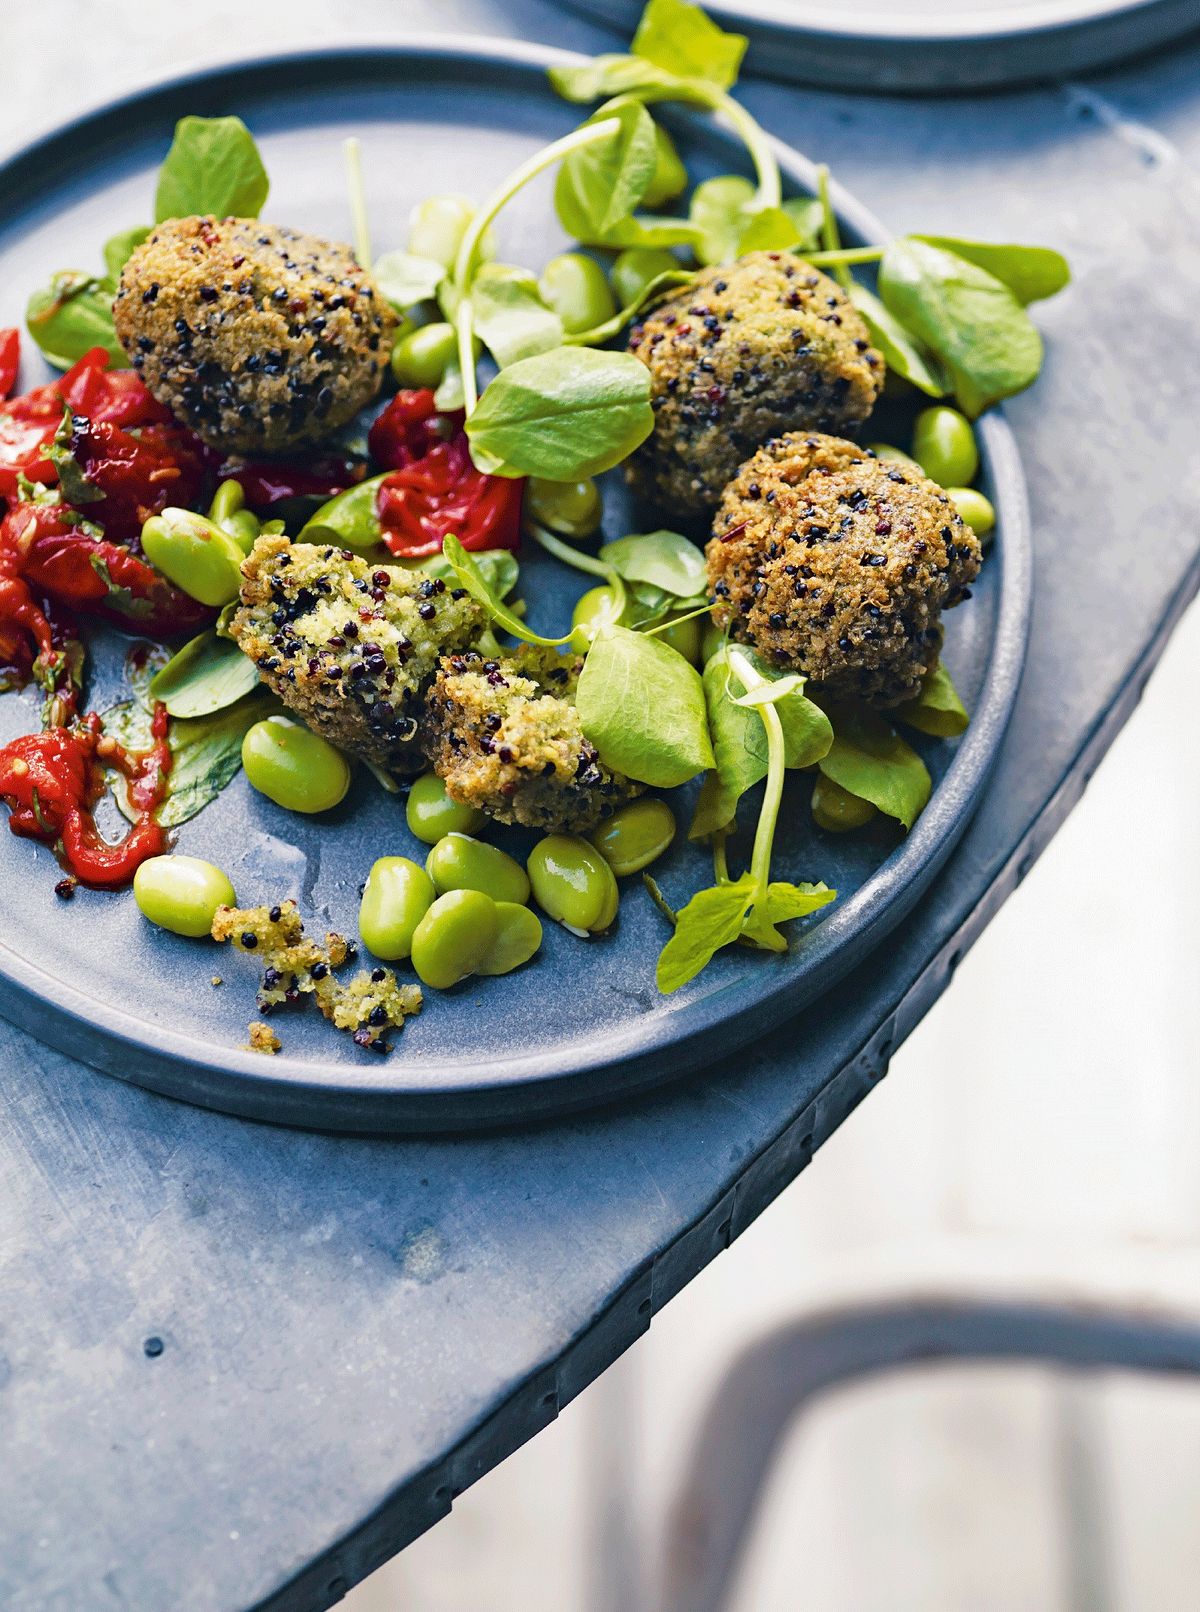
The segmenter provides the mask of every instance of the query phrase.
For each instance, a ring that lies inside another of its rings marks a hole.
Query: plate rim
[[[43,1042],[100,1070],[185,1100],[254,1118],[350,1131],[468,1129],[599,1105],[657,1084],[744,1046],[826,993],[903,919],[953,850],[981,796],[1016,702],[1030,627],[1032,559],[1028,502],[1016,443],[1000,410],[993,410],[978,423],[983,457],[1003,512],[1002,542],[993,547],[990,564],[1000,570],[995,621],[985,677],[972,722],[914,830],[851,897],[806,936],[818,959],[806,976],[766,987],[751,974],[680,1008],[688,1023],[678,1034],[664,1015],[648,1044],[635,1017],[562,1059],[560,1045],[500,1059],[405,1061],[401,1051],[373,1069],[260,1054],[163,1028],[62,982],[0,940],[0,1014]],[[241,77],[366,62],[378,70],[424,59],[516,70],[548,94],[546,67],[587,60],[577,53],[524,41],[422,34],[400,44],[322,48],[230,59],[123,95],[39,136],[0,163],[0,193],[33,164],[49,159],[60,148],[135,111]],[[836,211],[852,236],[869,242],[886,234],[871,212],[836,182],[831,187]],[[771,137],[785,175],[797,186],[813,188],[816,168],[780,138]],[[681,121],[709,128],[708,120],[684,112]]]

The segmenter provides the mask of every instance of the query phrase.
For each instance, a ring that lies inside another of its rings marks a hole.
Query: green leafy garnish
[[[767,735],[759,712],[738,702],[744,688],[736,668],[747,661],[761,679],[779,684],[786,675],[768,665],[749,647],[724,644],[707,662],[703,676],[715,762],[714,770],[705,778],[689,833],[691,839],[706,837],[730,826],[743,794],[767,775],[769,760]],[[786,768],[810,767],[828,752],[833,740],[833,731],[826,713],[803,693],[802,681],[774,703],[783,731]]]
[[[588,123],[613,121],[616,125],[604,139],[579,148],[563,159],[555,184],[555,207],[565,231],[586,244],[608,244],[615,229],[633,212],[654,176],[656,160],[655,124],[642,104],[632,100],[602,106]]]
[[[105,494],[88,481],[72,452],[70,446],[73,428],[73,414],[69,407],[64,409],[63,418],[46,452],[47,457],[57,470],[62,497],[74,506],[103,500]]]
[[[466,426],[475,465],[484,472],[505,475],[534,475],[558,482],[598,475],[627,457],[653,429],[649,369],[631,354],[599,351],[587,348],[562,347],[511,365],[497,376],[487,388]]]
[[[233,116],[210,118],[187,116],[178,121],[172,143],[159,174],[155,203],[155,222],[199,214],[257,218],[268,196],[269,180],[253,137],[241,118]]]
[[[613,339],[638,315],[670,290],[689,284],[697,277],[694,272],[681,268],[677,270],[667,270],[657,275],[643,287],[636,297],[605,322],[586,331],[567,334],[564,340],[570,345],[598,345]]]
[[[880,811],[898,820],[906,830],[910,829],[932,793],[930,775],[921,757],[875,712],[866,706],[821,702],[833,728],[833,743],[818,763],[821,772],[851,794],[872,803]]]
[[[536,277],[527,269],[491,262],[479,270],[471,286],[476,331],[501,368],[562,345],[564,334],[562,320],[546,303],[541,294]]]
[[[628,582],[645,584],[684,601],[703,601],[707,590],[707,569],[703,551],[686,537],[669,530],[659,530],[650,533],[629,535],[603,545],[598,556]]]
[[[442,553],[458,582],[484,609],[494,623],[525,642],[556,648],[571,641],[571,633],[559,639],[547,637],[532,632],[518,614],[504,603],[499,590],[503,588],[504,576],[493,571],[494,581],[489,579],[471,554],[466,551],[457,537],[449,533],[444,539]]]
[[[921,691],[915,699],[897,707],[891,713],[896,719],[930,736],[947,738],[959,736],[969,725],[969,716],[944,665],[939,661],[923,680]]]
[[[911,334],[880,299],[861,282],[853,281],[847,288],[850,298],[862,317],[874,344],[881,351],[889,369],[902,376],[929,396],[943,397],[947,389],[938,362],[924,344]]]
[[[607,767],[654,787],[673,788],[714,765],[701,677],[686,659],[666,644],[618,625],[601,625],[587,654],[575,698],[583,730]]]
[[[104,244],[103,255],[107,278],[112,282],[114,289],[126,262],[132,254],[148,237],[151,232],[147,226],[134,226],[110,237]]]
[[[914,237],[905,237],[888,244],[880,266],[879,283],[882,300],[903,325],[940,358],[949,369],[960,406],[972,418],[997,401],[1025,389],[1038,376],[1043,356],[1042,338],[1009,286],[975,263]]]
[[[219,635],[215,629],[209,629],[193,639],[175,654],[155,675],[149,685],[149,697],[163,703],[172,717],[186,718],[208,716],[235,703],[258,685],[259,675],[254,663],[228,638]]]
[[[242,741],[249,728],[279,706],[267,689],[258,688],[237,703],[211,715],[188,720],[171,720],[168,737],[173,759],[166,799],[157,816],[163,827],[175,827],[191,819],[220,794],[240,770]],[[152,742],[150,710],[140,700],[130,700],[103,712],[104,731],[133,751],[148,749]],[[138,816],[129,802],[123,779],[118,773],[112,779],[115,798],[124,815],[132,821]]]
[[[700,235],[695,250],[700,263],[721,264],[753,250],[785,250],[816,245],[821,216],[820,202],[812,198],[792,198],[776,206],[763,206],[758,189],[749,179],[738,175],[723,175],[700,183],[693,193],[689,216]]]
[[[360,554],[371,556],[381,543],[381,527],[377,509],[377,495],[389,472],[384,472],[337,493],[314,511],[300,531],[297,541],[307,543],[334,543]]]
[[[48,287],[32,294],[26,306],[26,324],[30,334],[46,358],[57,367],[67,369],[92,348],[103,347],[114,365],[124,366],[128,361],[116,337],[112,313],[115,286],[112,281],[74,270],[65,270],[54,275]]]
[[[1069,284],[1071,277],[1068,262],[1059,252],[1045,247],[983,242],[931,235],[916,235],[915,239],[952,253],[977,265],[1007,285],[1022,305],[1053,296]]]
[[[736,82],[748,42],[745,36],[725,32],[707,16],[701,8],[684,0],[648,0],[630,49],[634,54],[679,77],[697,80],[727,92]]]
[[[491,598],[503,600],[512,592],[518,582],[519,566],[515,555],[508,549],[472,551],[469,558],[486,585]],[[458,585],[458,577],[453,565],[443,552],[402,563],[405,568]]]
[[[374,264],[373,275],[383,294],[396,311],[402,314],[416,304],[436,297],[447,272],[443,264],[434,260],[399,251],[382,254]]]
[[[786,951],[787,942],[777,925],[813,911],[835,899],[835,893],[822,884],[794,884],[770,881],[770,866],[787,762],[787,746],[780,710],[802,680],[786,676],[773,682],[759,673],[741,646],[728,647],[729,673],[746,690],[738,699],[743,709],[753,706],[763,727],[767,753],[766,782],[749,871],[733,881],[725,874],[723,854],[718,857],[717,885],[696,895],[677,913],[674,930],[658,960],[656,978],[660,991],[670,993],[700,973],[718,949],[739,940],[773,951]]]

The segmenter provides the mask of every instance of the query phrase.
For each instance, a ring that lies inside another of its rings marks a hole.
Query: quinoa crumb
[[[249,1026],[249,1050],[271,1055],[277,1054],[282,1044],[279,1038],[269,1026],[259,1021],[252,1021]]]
[[[329,932],[322,942],[306,934],[296,903],[292,899],[275,905],[244,909],[221,907],[213,918],[212,935],[217,942],[230,940],[236,950],[253,953],[264,966],[256,1000],[262,1014],[271,1014],[280,1007],[297,1005],[307,996],[312,996],[323,1015],[338,1028],[349,1032],[358,1046],[384,1054],[392,1049],[387,1034],[402,1027],[405,1018],[421,1010],[422,996],[419,986],[399,984],[392,969],[361,971],[348,985],[337,979],[333,971],[354,958],[358,948],[336,932]]]

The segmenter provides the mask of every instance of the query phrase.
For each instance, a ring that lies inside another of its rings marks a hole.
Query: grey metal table
[[[789,1027],[729,1065],[696,1072],[652,1099],[522,1133],[395,1142],[298,1134],[192,1110],[98,1076],[0,1027],[0,1604],[9,1612],[229,1612],[322,1608],[447,1511],[455,1495],[548,1421],[651,1323],[651,1317],[784,1188],[886,1070],[889,1056],[949,982],[957,962],[1070,810],[1140,692],[1171,629],[1200,583],[1194,290],[1200,279],[1196,160],[1200,152],[1200,54],[1193,48],[1124,78],[972,101],[873,101],[752,86],[747,98],[767,124],[824,158],[893,225],[1052,241],[1073,257],[1077,287],[1043,314],[1053,348],[1039,392],[1011,408],[1029,472],[1038,546],[1034,637],[1019,707],[986,802],[928,897],[880,954],[806,1014],[802,1047]],[[592,37],[529,0],[512,4],[513,31],[586,47]],[[474,4],[455,11],[458,22],[501,9]]]

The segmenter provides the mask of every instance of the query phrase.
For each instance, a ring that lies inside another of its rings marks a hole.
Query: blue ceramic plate
[[[996,755],[1018,689],[1029,615],[1030,535],[1020,467],[1008,428],[997,414],[981,423],[985,487],[1000,509],[999,532],[973,599],[950,617],[946,658],[974,718],[961,742],[923,745],[937,787],[906,841],[887,830],[836,839],[812,828],[803,778],[792,781],[777,856],[778,877],[824,879],[841,893],[828,918],[798,933],[786,958],[729,950],[689,987],[664,1000],[654,988],[654,962],[666,933],[639,880],[625,881],[619,927],[612,936],[583,942],[549,922],[540,958],[517,974],[432,993],[387,1060],[362,1052],[310,1010],[276,1020],[285,1049],[274,1059],[243,1050],[255,983],[248,959],[151,929],[129,897],[81,890],[68,907],[52,894],[58,870],[49,851],[0,831],[0,1012],[53,1045],[113,1074],[187,1100],[267,1119],[345,1129],[449,1128],[509,1120],[596,1103],[694,1069],[802,1010],[903,920],[962,832]],[[115,104],[19,154],[0,171],[0,324],[19,323],[25,296],[59,267],[93,265],[106,236],[149,215],[153,176],[179,115],[241,113],[260,140],[272,181],[267,217],[339,239],[350,233],[340,142],[351,131],[361,137],[376,250],[402,244],[409,206],[434,191],[485,192],[535,147],[567,131],[579,116],[549,91],[544,68],[563,57],[530,46],[428,42],[390,50],[296,56],[212,71]],[[245,904],[296,896],[310,921],[354,933],[359,885],[377,855],[424,853],[409,837],[400,805],[363,773],[343,807],[317,821],[286,814],[239,780],[180,833],[178,848],[224,865]],[[535,265],[562,246],[546,186],[532,187],[502,219],[501,253]],[[535,551],[522,555],[522,589],[535,624],[552,629],[565,620],[584,580]],[[740,148],[713,125],[685,114],[672,125],[696,177],[740,165]],[[710,859],[682,837],[655,873],[676,905],[711,878]],[[90,703],[98,710],[120,698],[125,641],[106,631],[93,640]],[[37,724],[32,695],[0,698],[0,742]],[[879,226],[842,193],[835,198],[849,239],[874,239]],[[611,536],[628,529],[619,475],[611,478],[605,528]],[[815,177],[799,156],[779,151],[789,185],[806,191]],[[495,838],[521,855],[533,836],[501,829]]]
[[[1076,74],[1151,49],[1200,26],[1196,0],[716,0],[705,8],[722,27],[749,36],[749,70],[774,78],[860,90],[907,92],[972,89]],[[566,4],[631,36],[645,0],[562,0]]]

